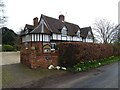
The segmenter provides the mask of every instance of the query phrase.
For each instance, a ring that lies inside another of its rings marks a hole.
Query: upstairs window
[[[82,39],[83,42],[86,42],[86,39]]]
[[[87,37],[87,39],[92,39],[93,38],[91,32],[89,30]]]
[[[90,31],[88,32],[88,36],[92,37],[92,35]]]
[[[67,36],[67,28],[64,26],[61,31],[62,35],[63,36]]]
[[[80,38],[80,30],[78,30],[77,33],[77,37]]]
[[[26,26],[25,30],[25,34],[28,34],[28,30]]]

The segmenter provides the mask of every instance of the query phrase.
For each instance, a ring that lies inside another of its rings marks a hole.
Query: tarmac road
[[[115,63],[111,64],[100,67],[99,68],[90,70],[86,72],[74,73],[68,73],[61,76],[50,77],[50,78],[40,80],[28,86],[25,87],[40,88],[118,88],[118,73],[119,75],[118,70],[119,70],[120,73],[120,69],[118,69],[118,63],[118,62]]]
[[[29,88],[118,88],[118,86],[120,86],[118,82],[119,80],[120,82],[120,78],[118,78],[120,71],[120,66],[119,68],[120,62],[118,64],[117,62],[112,64],[111,64],[100,67],[96,69],[94,69],[84,72],[76,73],[72,73],[68,72],[64,74],[59,75],[55,74],[49,77],[46,77],[41,79],[37,79],[37,82],[36,80],[32,81],[28,84],[27,85],[23,85],[22,87]],[[6,65],[11,66],[9,65],[15,66],[12,64],[14,64],[18,63],[19,65],[20,59],[19,52],[13,52],[11,53],[7,52],[5,53],[0,53],[0,55],[1,56],[2,56],[2,60],[1,61],[1,57],[0,58],[1,63],[0,61],[0,63],[1,65]],[[4,68],[6,66],[2,67]]]

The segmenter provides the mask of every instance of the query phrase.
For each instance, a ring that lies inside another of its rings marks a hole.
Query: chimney
[[[33,20],[33,24],[34,28],[38,26],[38,18],[36,16]]]
[[[59,19],[60,21],[64,21],[65,18],[64,15],[60,14],[62,15],[59,15]]]

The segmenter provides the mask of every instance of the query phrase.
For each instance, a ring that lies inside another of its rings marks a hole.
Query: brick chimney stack
[[[34,28],[38,26],[38,18],[36,16],[33,20],[33,24]]]
[[[60,21],[64,21],[65,17],[65,16],[61,14],[60,16],[59,14],[59,19]]]

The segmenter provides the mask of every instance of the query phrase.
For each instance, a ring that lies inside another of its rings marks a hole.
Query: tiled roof
[[[34,30],[29,33],[37,34],[42,33],[48,34],[52,34],[51,33],[44,24],[44,33],[42,30],[42,25],[38,25]]]
[[[85,28],[80,28],[81,34],[80,32],[81,36],[81,37],[86,38],[88,34],[89,30],[91,33],[93,38],[93,35],[91,27],[83,27]]]
[[[28,31],[29,34],[34,28],[33,25],[26,24],[24,28],[24,30],[22,30],[20,34],[21,36],[24,35],[25,35],[26,27]]]
[[[26,29],[26,26],[29,30],[28,34],[29,33],[38,34],[38,33],[42,33],[49,34],[54,33],[61,34],[61,31],[64,26],[67,28],[67,34],[72,36],[76,36],[77,31],[80,30],[80,33],[82,38],[86,38],[88,34],[89,30],[91,33],[93,38],[93,35],[91,27],[80,28],[78,25],[64,21],[61,21],[58,19],[53,18],[42,14],[40,19],[41,20],[42,19],[45,21],[46,25],[44,25],[44,31],[42,31],[42,26],[40,25],[40,21],[39,22],[38,26],[35,28],[34,29],[33,25],[30,25],[26,24],[25,27]],[[24,28],[24,31],[21,32],[22,35],[25,35],[25,30]]]
[[[51,32],[57,33],[61,33],[61,29],[65,26],[66,26],[68,31],[67,30],[68,34],[69,35],[76,35],[76,32],[81,29],[80,28],[78,25],[71,23],[70,23],[63,21],[63,22],[58,19],[57,19],[43,15],[40,16],[43,17],[46,23],[49,27]]]
[[[24,26],[31,30],[35,29],[34,28],[34,26],[32,25],[26,24],[26,26]]]

